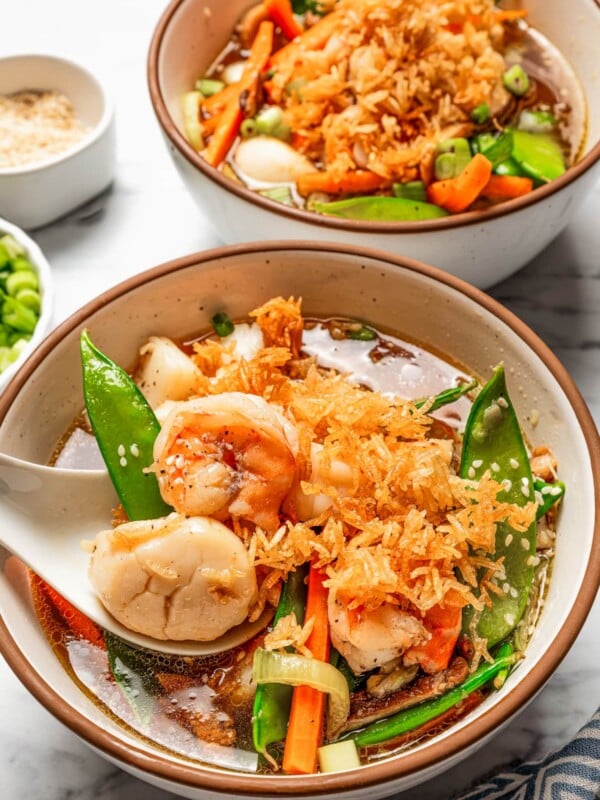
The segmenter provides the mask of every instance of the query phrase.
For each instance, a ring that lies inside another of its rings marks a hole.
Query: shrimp
[[[428,641],[430,636],[423,624],[412,615],[389,603],[383,604],[374,610],[366,610],[354,615],[334,592],[330,592],[328,603],[328,613],[332,644],[345,659],[354,673],[359,674],[383,666],[395,660],[411,647],[421,645]]]
[[[326,454],[322,445],[313,442],[311,446],[309,483],[331,489],[341,496],[348,496],[353,494],[358,486],[359,476],[356,468],[339,458],[331,458]],[[296,481],[286,501],[284,509],[292,518],[302,521],[310,520],[324,513],[333,503],[333,497],[326,493],[306,494],[303,490],[300,481]]]
[[[101,532],[92,543],[85,543],[92,552],[89,567],[90,580],[104,606],[118,621],[131,630],[159,639],[212,641],[245,620],[257,596],[257,580],[250,556],[242,542],[231,530],[218,521],[203,517],[187,517],[174,513],[162,519],[124,523],[115,528]]]
[[[237,518],[249,521],[270,532],[279,526],[279,510],[296,477],[297,434],[295,429],[278,409],[260,397],[236,392],[173,403],[154,446],[154,463],[149,469],[157,474],[162,497],[179,512],[190,515],[211,516],[220,520]]]

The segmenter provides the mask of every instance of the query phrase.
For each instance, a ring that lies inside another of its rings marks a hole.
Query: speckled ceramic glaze
[[[255,194],[208,165],[191,147],[182,134],[181,99],[225,45],[237,20],[252,0],[173,0],[158,24],[150,49],[148,66],[149,84],[153,105],[174,162],[186,186],[225,243],[236,243],[258,239],[299,238],[312,241],[332,240],[360,245],[365,244],[426,261],[483,288],[498,282],[532,259],[563,229],[593,185],[600,157],[600,74],[597,68],[597,55],[600,38],[600,10],[593,0],[573,0],[569,5],[556,0],[528,0],[529,21],[560,49],[579,77],[588,102],[588,127],[584,157],[561,178],[529,195],[484,212],[471,212],[436,220],[416,223],[386,223],[343,220],[294,209]]]
[[[83,405],[78,347],[79,331],[86,325],[99,346],[125,367],[133,366],[138,349],[150,334],[184,337],[202,330],[216,311],[225,309],[234,317],[240,317],[275,294],[302,296],[304,312],[314,315],[351,315],[425,344],[485,378],[501,359],[505,364],[511,395],[531,443],[548,443],[558,458],[561,477],[569,486],[559,519],[555,568],[545,609],[525,658],[504,687],[453,728],[403,754],[345,773],[301,777],[238,774],[196,764],[157,750],[113,723],[72,683],[55,658],[34,617],[23,565],[0,550],[0,650],[25,685],[49,710],[106,758],[153,784],[189,798],[230,797],[299,797],[380,798],[435,776],[474,752],[527,704],[543,686],[573,643],[597,592],[600,573],[600,524],[597,517],[600,492],[600,445],[596,428],[580,395],[559,361],[534,333],[498,303],[459,280],[433,268],[371,250],[295,242],[225,248],[180,259],[128,280],[93,301],[55,330],[19,372],[0,400],[0,450],[44,463],[67,426]]]

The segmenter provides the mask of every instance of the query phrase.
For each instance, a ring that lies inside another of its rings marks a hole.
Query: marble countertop
[[[57,293],[55,323],[60,322],[90,298],[121,280],[171,258],[221,244],[184,189],[166,153],[149,103],[145,74],[146,52],[152,30],[167,0],[106,0],[96,3],[67,0],[15,0],[3,8],[2,25],[4,53],[45,52],[70,57],[86,65],[104,80],[115,101],[117,114],[118,160],[116,182],[106,194],[59,222],[33,233],[53,267]],[[517,274],[491,290],[491,294],[528,323],[557,354],[577,384],[599,424],[600,415],[600,180],[577,218],[549,248]],[[167,800],[172,796],[135,779],[98,756],[58,722],[28,694],[0,658],[0,786],[3,800],[139,800]],[[564,744],[594,712],[600,700],[600,604],[598,599],[581,633],[550,682],[524,712],[471,760],[418,788],[419,800],[442,800],[487,774],[514,760],[538,758]]]

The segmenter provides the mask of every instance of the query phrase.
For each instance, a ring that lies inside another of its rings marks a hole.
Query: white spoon
[[[80,470],[56,468],[32,463],[0,453],[0,545],[12,552],[81,612],[102,627],[131,643],[149,649],[180,655],[205,655],[223,651],[247,641],[267,624],[271,614],[263,614],[256,622],[239,625],[212,642],[160,640],[129,630],[114,619],[102,605],[88,580],[88,554],[81,547],[82,540],[95,538],[96,534],[111,527],[112,510],[120,502],[106,470]]]

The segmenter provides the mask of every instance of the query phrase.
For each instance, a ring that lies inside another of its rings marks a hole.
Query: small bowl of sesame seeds
[[[114,110],[105,90],[90,71],[71,61],[51,55],[30,54],[0,58],[0,214],[25,229],[37,228],[59,218],[97,195],[109,186],[113,179],[115,164]]]

